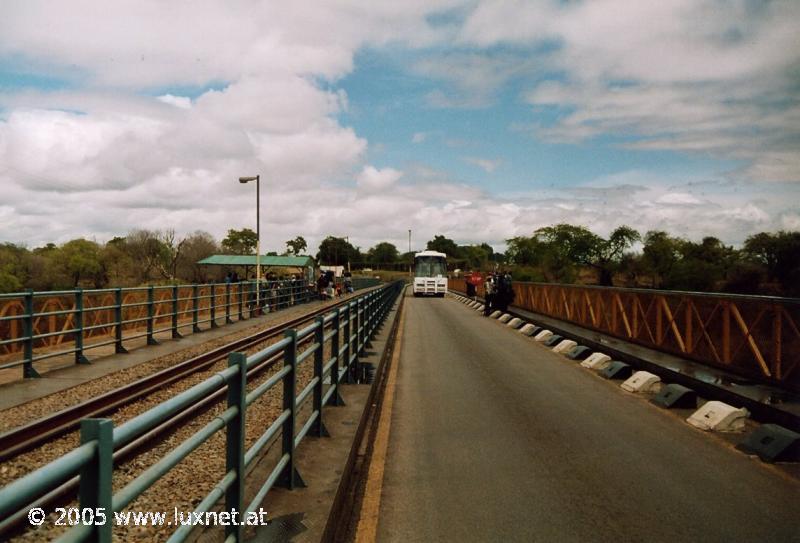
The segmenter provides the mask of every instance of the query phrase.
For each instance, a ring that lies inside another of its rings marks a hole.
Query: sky
[[[239,176],[261,175],[261,248],[283,252],[286,240],[304,236],[312,254],[325,236],[345,237],[364,250],[386,240],[406,251],[410,228],[415,251],[439,233],[461,244],[488,243],[502,251],[506,240],[560,222],[583,225],[604,236],[623,223],[644,232],[656,229],[697,240],[710,234],[737,246],[757,231],[800,230],[800,2],[739,0],[508,0],[474,1],[440,0],[218,1],[8,1],[0,3],[0,240],[32,247],[83,237],[102,242],[136,229],[173,229],[180,237],[201,229],[222,240],[228,229],[255,228],[256,187],[236,181]]]

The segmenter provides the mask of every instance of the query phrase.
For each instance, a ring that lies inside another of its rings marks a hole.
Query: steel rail
[[[227,344],[195,357],[169,368],[162,370],[104,394],[90,399],[6,432],[0,436],[0,462],[6,461],[18,455],[42,445],[77,428],[81,419],[100,416],[140,399],[162,388],[203,370],[224,359],[229,353],[244,350],[280,335],[287,329],[297,326],[349,302],[349,299],[310,312],[252,335]]]
[[[70,431],[67,413],[74,408],[73,415],[79,419],[72,423],[73,427],[79,425],[80,419],[113,410],[126,403],[131,403],[151,392],[169,385],[184,377],[203,370],[220,360],[224,360],[228,353],[248,348],[282,334],[285,330],[304,323],[350,302],[347,298],[335,304],[318,309],[253,335],[227,344],[207,353],[184,362],[177,366],[156,373],[104,395],[77,405],[4,434],[0,439],[17,432],[24,434],[23,429],[46,429],[40,435],[41,443],[33,444],[37,435],[17,445],[17,449],[27,445],[29,449],[51,440],[55,437],[54,432],[63,427],[65,432]],[[133,459],[139,454],[155,447],[167,436],[179,428],[184,421],[207,411],[225,399],[228,386],[223,385],[213,393],[186,407],[136,439],[113,452],[114,467],[120,466]],[[27,512],[32,507],[52,508],[66,503],[76,495],[80,478],[76,476],[0,521],[0,540],[21,532],[27,525]],[[283,360],[283,356],[279,353],[260,362],[247,371],[247,382],[251,382]],[[55,418],[56,427],[47,430],[46,421],[51,418]],[[121,394],[114,394],[129,388],[131,394],[126,398]],[[310,334],[299,343],[311,343],[314,337]],[[105,407],[94,402],[104,398],[108,401]],[[162,382],[141,383],[162,378]]]

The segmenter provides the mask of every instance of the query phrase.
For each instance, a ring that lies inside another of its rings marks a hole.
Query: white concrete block
[[[496,310],[490,314],[490,317],[493,318],[497,318],[501,316],[502,314],[502,312],[498,310]]]
[[[511,314],[505,313],[498,319],[500,322],[505,323],[509,322],[512,318]]]
[[[553,352],[559,353],[563,354],[568,352],[574,348],[578,343],[572,340],[565,339],[565,340],[560,341],[557,345],[552,348]]]
[[[742,408],[738,409],[732,406],[719,401],[709,401],[700,408],[687,419],[688,423],[703,430],[710,431],[731,432],[742,431],[745,427],[745,420],[749,415],[748,409]]]
[[[521,333],[527,336],[531,336],[535,328],[535,324],[527,323],[518,330]]]
[[[600,371],[605,369],[609,365],[611,361],[611,357],[603,353],[596,352],[591,355],[581,362],[581,366],[585,368]]]
[[[515,329],[519,328],[523,323],[522,319],[514,317],[507,324],[508,327]]]
[[[546,341],[549,337],[553,335],[553,333],[549,330],[542,330],[536,335],[534,339],[537,341],[541,342]]]
[[[475,307],[475,311],[482,312],[484,309],[484,305],[482,304],[477,304],[479,305]]]
[[[622,388],[630,392],[637,392],[641,393],[650,392],[655,392],[660,385],[660,377],[651,373],[644,371],[637,371],[627,380],[621,385]]]

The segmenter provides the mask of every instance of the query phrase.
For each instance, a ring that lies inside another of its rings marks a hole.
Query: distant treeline
[[[606,239],[581,226],[559,224],[537,229],[530,235],[508,239],[506,253],[495,252],[489,244],[460,245],[443,235],[436,235],[425,248],[446,253],[451,268],[490,270],[499,266],[510,267],[515,280],[578,283],[697,291],[800,296],[800,232],[759,233],[748,237],[742,248],[736,249],[713,237],[706,237],[698,242],[672,236],[662,231],[650,231],[643,235],[629,226],[619,226]],[[14,292],[30,288],[39,291],[73,288],[77,286],[97,288],[176,282],[201,283],[224,279],[225,268],[198,266],[196,262],[212,254],[255,254],[256,232],[246,229],[231,230],[220,243],[207,233],[199,231],[180,239],[171,231],[136,230],[103,244],[81,238],[57,246],[52,243],[32,249],[9,243],[0,244],[0,292]],[[381,242],[364,252],[342,237],[327,236],[320,244],[316,257],[317,263],[392,270],[410,265],[412,253],[400,253],[393,243]],[[283,254],[298,255],[306,252],[307,244],[302,235],[286,242]]]
[[[800,296],[800,232],[758,233],[747,238],[742,248],[736,249],[713,237],[705,237],[698,242],[672,236],[663,231],[649,231],[643,237],[631,227],[619,226],[606,239],[581,226],[559,224],[536,230],[531,237],[516,237],[508,240],[507,261],[516,268],[515,279],[564,283],[582,282],[611,286],[645,287],[689,291]]]

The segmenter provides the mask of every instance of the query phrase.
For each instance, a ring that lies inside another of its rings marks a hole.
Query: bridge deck
[[[404,335],[399,362],[377,526],[378,541],[509,541],[800,541],[800,483],[779,470],[748,458],[724,441],[691,428],[674,415],[629,394],[532,341],[450,299],[420,299],[407,297]]]

